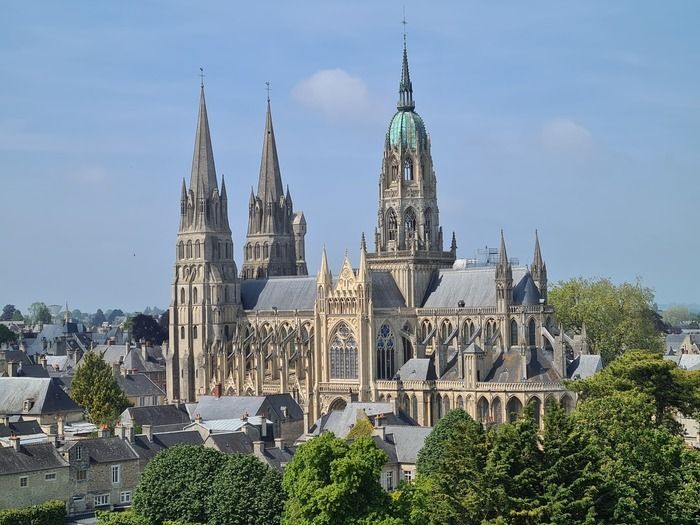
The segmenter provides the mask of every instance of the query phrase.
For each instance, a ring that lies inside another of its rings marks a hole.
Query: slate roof
[[[127,441],[119,437],[115,437],[83,439],[67,442],[61,449],[61,451],[67,451],[78,445],[82,446],[86,451],[91,463],[108,463],[138,459],[138,456]]]
[[[0,425],[0,438],[5,437],[10,437],[13,433],[20,436],[25,435],[34,435],[44,433],[37,421],[32,420],[30,421],[25,421],[11,422],[7,425]]]
[[[678,367],[687,370],[700,370],[700,354],[678,354],[680,355],[664,356],[664,359],[670,360],[676,363]]]
[[[243,432],[227,432],[225,433],[216,433],[209,436],[206,441],[212,443],[220,452],[228,453],[251,454],[253,450],[253,441]]]
[[[372,300],[374,308],[397,308],[406,306],[405,300],[402,294],[390,273],[381,271],[371,271],[372,291]]]
[[[518,305],[538,305],[540,300],[540,293],[529,271],[528,270],[518,284],[513,286],[513,304]]]
[[[246,280],[241,281],[241,295],[244,310],[271,310],[275,308],[282,310],[297,310],[310,311],[314,309],[316,294],[316,276],[288,276],[286,277],[274,277],[266,279]]]
[[[320,418],[313,427],[311,434],[318,435],[324,432],[332,432],[338,437],[345,438],[352,428],[363,414],[367,416],[372,421],[376,415],[380,414],[384,416],[382,419],[385,423],[390,422],[396,424],[400,424],[403,422],[408,425],[414,424],[410,419],[399,417],[395,417],[393,403],[380,402],[351,402],[342,410],[331,411]]]
[[[137,407],[129,407],[122,413],[121,417],[122,425],[132,420],[135,425],[151,425],[152,427],[176,425],[182,425],[183,427],[191,422],[188,414],[183,405],[176,405],[170,404],[166,405]]]
[[[666,351],[668,353],[677,350],[681,344],[685,339],[687,334],[680,333],[682,334],[668,334],[665,339]]]
[[[160,388],[147,376],[143,374],[128,374],[126,375],[120,375],[116,377],[117,382],[121,390],[125,393],[127,397],[156,396],[165,396],[165,392]]]
[[[567,365],[567,377],[574,379],[586,379],[602,369],[602,359],[600,355],[581,355],[577,357]]]
[[[484,381],[502,382],[518,382],[522,381],[522,357],[519,350],[513,349],[501,353],[496,359],[491,369],[486,376]],[[546,383],[555,382],[560,382],[562,379],[553,367],[552,362],[552,351],[537,348],[531,355],[530,361],[527,365],[527,382],[542,382]]]
[[[160,451],[180,444],[197,445],[203,445],[204,442],[199,432],[194,429],[189,431],[180,431],[156,433],[152,434],[152,441],[149,441],[146,435],[135,435],[132,447],[141,460],[150,460]]]
[[[273,413],[266,415],[272,419],[282,419],[282,407],[286,405],[289,418],[293,420],[303,419],[303,410],[289,394],[276,394],[265,396],[201,396],[192,414],[197,414],[204,420],[230,419],[239,418],[247,414],[249,416],[261,415],[263,411],[268,410]]]
[[[387,425],[385,428],[385,433],[387,440],[394,444],[397,463],[415,464],[417,460],[417,456],[424,444],[426,438],[432,430],[432,427],[410,426],[399,426]]]
[[[49,373],[42,365],[32,364],[21,364],[17,371],[17,376],[20,377],[45,378],[49,378]]]
[[[4,358],[5,362],[15,362],[20,363],[23,365],[28,365],[32,364],[32,362],[26,353],[22,351],[18,350],[8,350],[10,349],[0,351],[0,358]]]
[[[11,414],[27,414],[34,415],[71,412],[82,412],[82,408],[75,403],[61,388],[54,378],[38,378],[12,377],[10,378],[0,378],[0,413]],[[24,411],[24,401],[28,399],[33,399],[33,405],[29,411]]]
[[[237,432],[247,425],[251,425],[258,428],[262,431],[263,423],[267,426],[265,439],[272,438],[272,422],[260,416],[251,416],[245,420],[238,418],[211,420],[202,421],[193,423],[187,426],[186,429],[193,429],[201,427],[207,430],[211,433],[224,433]]]
[[[15,452],[14,447],[4,447],[0,448],[0,476],[6,475],[68,467],[68,463],[63,459],[52,443],[37,443],[35,444],[21,445],[19,452]]]
[[[464,301],[464,307],[496,307],[495,266],[487,266],[462,269],[442,269],[433,278],[426,293],[426,297],[423,303],[423,308],[457,307],[459,301]],[[522,296],[520,300],[533,300],[532,292],[527,290],[527,284],[521,285],[521,280],[529,273],[526,267],[513,267],[512,270],[514,290],[522,286]]]
[[[403,364],[399,370],[395,374],[394,379],[407,381],[410,380],[432,380],[437,379],[437,377],[432,359],[428,358],[411,358]]]
[[[265,448],[262,455],[264,460],[273,468],[281,472],[284,468],[291,460],[298,447],[289,446],[291,447],[285,447],[279,448],[275,447]]]

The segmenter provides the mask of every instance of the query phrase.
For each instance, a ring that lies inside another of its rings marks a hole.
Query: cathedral
[[[432,425],[452,408],[464,408],[477,420],[498,423],[515,417],[530,403],[538,419],[550,399],[571,410],[576,399],[561,382],[576,375],[587,355],[584,337],[570,338],[557,326],[553,309],[547,302],[547,271],[536,232],[532,262],[528,267],[508,258],[505,239],[501,231],[500,248],[475,259],[458,259],[454,233],[446,250],[439,214],[436,175],[431,154],[431,140],[414,101],[405,39],[398,102],[385,136],[373,252],[362,235],[357,265],[346,258],[334,277],[323,250],[317,275],[308,276],[305,251],[306,220],[303,213],[295,210],[289,188],[284,189],[268,98],[257,192],[251,191],[248,206],[249,222],[240,273],[235,262],[225,181],[217,179],[202,84],[190,184],[183,179],[167,352],[167,399],[192,402],[202,395],[260,395],[289,392],[304,409],[307,428],[319,417],[352,401],[391,401],[420,425]]]

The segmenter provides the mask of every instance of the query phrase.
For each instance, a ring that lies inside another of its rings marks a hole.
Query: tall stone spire
[[[198,120],[195,141],[190,186],[190,190],[197,191],[201,188],[204,192],[205,196],[209,197],[214,189],[217,189],[217,183],[213,153],[205,100],[204,89],[203,84],[200,93],[200,98]]]
[[[533,260],[531,270],[533,272],[537,269],[541,269],[544,267],[544,263],[542,257],[538,235],[537,229],[535,232],[535,244]]]
[[[504,237],[503,230],[501,230],[501,238],[499,252],[500,258],[495,272],[495,276],[497,295],[497,311],[501,313],[507,312],[512,300],[512,291],[513,285],[512,268],[508,258]]]
[[[402,64],[402,71],[399,92],[399,99],[397,105],[397,109],[401,111],[413,111],[415,108],[415,104],[413,99],[412,82],[411,84],[407,53],[406,36],[404,33],[403,59]]]
[[[264,202],[278,202],[284,194],[280,171],[277,151],[272,120],[270,101],[268,97],[267,104],[267,109],[265,129],[258,187],[258,197]]]
[[[542,257],[537,229],[535,234],[535,246],[533,260],[530,270],[533,279],[540,292],[540,297],[546,301],[547,297],[547,272],[546,265]]]
[[[506,247],[506,243],[505,243],[503,230],[501,228],[500,236],[499,259],[499,267],[505,270],[509,265]]]

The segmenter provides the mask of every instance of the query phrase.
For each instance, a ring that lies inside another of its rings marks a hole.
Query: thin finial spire
[[[205,76],[203,72],[203,68],[201,67],[199,68],[200,72],[200,86],[203,90],[204,86],[204,78]]]
[[[268,105],[270,102],[270,90],[271,90],[269,81],[266,81],[265,83],[266,85],[267,99]]]
[[[402,20],[403,30],[403,34],[404,46],[406,45],[406,41],[407,33],[406,28],[407,24],[406,17],[405,8],[405,4],[403,7],[403,15]]]

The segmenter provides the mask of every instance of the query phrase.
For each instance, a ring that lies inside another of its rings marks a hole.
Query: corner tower
[[[391,120],[386,136],[379,188],[378,226],[375,231],[376,252],[368,255],[368,262],[371,268],[390,271],[403,294],[408,306],[419,306],[423,298],[433,272],[439,268],[451,267],[456,257],[456,241],[450,251],[443,251],[443,233],[440,225],[435,174],[432,161],[430,140],[423,121],[416,111],[409,68],[405,35],[397,111]]]
[[[251,193],[249,201],[249,219],[242,274],[243,279],[265,278],[274,276],[307,275],[304,240],[306,232],[306,223],[303,213],[295,213],[290,192],[288,187],[285,195],[282,184],[269,98],[268,99],[264,139],[257,194]]]
[[[200,395],[209,393],[215,383],[219,381],[217,361],[232,338],[240,306],[240,288],[233,253],[233,244],[228,220],[226,187],[222,177],[220,192],[217,181],[204,93],[202,84],[191,176],[188,188],[182,180],[180,224],[177,236],[175,271],[171,297],[168,351],[167,395],[169,400],[194,401]]]

